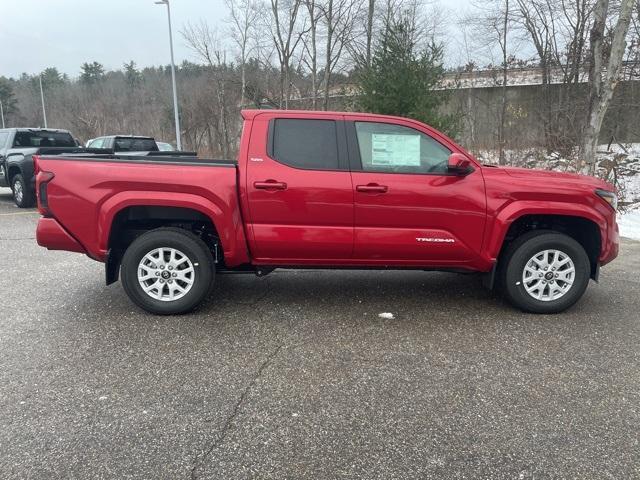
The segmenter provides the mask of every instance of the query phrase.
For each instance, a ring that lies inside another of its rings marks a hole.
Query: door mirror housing
[[[460,153],[452,153],[448,158],[448,173],[459,176],[463,176],[467,175],[473,171],[470,160],[464,155]]]

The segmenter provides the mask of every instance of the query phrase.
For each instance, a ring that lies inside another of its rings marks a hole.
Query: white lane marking
[[[4,216],[23,215],[39,215],[39,212],[35,211],[37,212],[23,212],[5,213],[0,213],[0,216]]]

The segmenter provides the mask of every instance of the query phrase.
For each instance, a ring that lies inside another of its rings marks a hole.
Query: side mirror
[[[448,169],[449,173],[454,175],[461,176],[465,176],[473,171],[470,160],[464,155],[460,153],[452,153],[448,158]]]

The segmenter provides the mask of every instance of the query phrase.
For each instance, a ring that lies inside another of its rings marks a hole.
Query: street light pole
[[[39,79],[41,98],[42,108],[44,123],[44,128],[47,128],[47,122],[45,106],[43,90],[42,82],[42,78],[40,74]]]
[[[154,3],[159,4],[165,4],[167,7],[168,18],[171,64],[171,70],[173,94],[174,112],[176,136],[177,149],[182,150],[179,117],[177,90],[176,85],[175,70],[174,57],[172,35],[171,17],[169,0],[161,0]]]
[[[2,128],[5,128],[5,122],[3,109],[3,105],[1,99],[0,102],[0,115],[2,119]]]

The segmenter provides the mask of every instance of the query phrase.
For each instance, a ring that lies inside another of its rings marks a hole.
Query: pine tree
[[[132,59],[129,63],[124,63],[123,66],[124,71],[125,81],[127,85],[130,90],[134,90],[141,85],[143,81],[143,77],[141,73],[137,68],[135,63]]]
[[[370,67],[365,69],[359,76],[360,94],[357,101],[359,108],[368,112],[409,117],[428,124],[452,136],[458,132],[458,116],[440,113],[440,108],[447,98],[446,92],[436,89],[444,75],[442,46],[432,42],[422,49],[417,42],[418,35],[415,28],[409,18],[390,19],[386,24],[380,44],[374,52]]]
[[[92,85],[97,83],[104,78],[105,71],[103,65],[98,62],[94,62],[90,63],[82,63],[81,70],[80,81],[84,84],[88,85]]]

